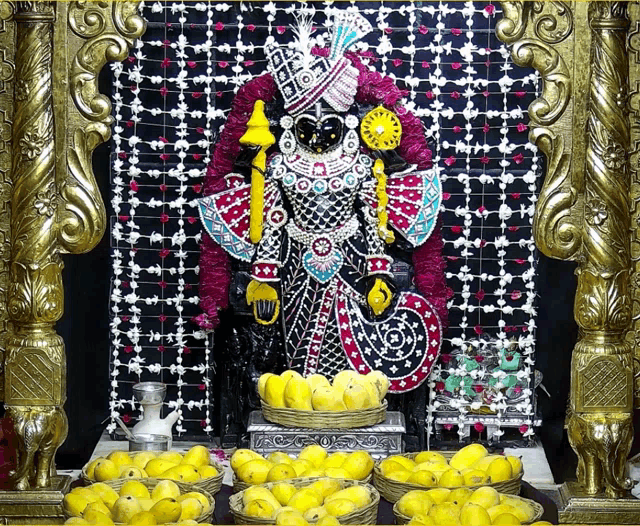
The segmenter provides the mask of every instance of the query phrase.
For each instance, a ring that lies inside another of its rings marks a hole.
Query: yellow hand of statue
[[[280,304],[277,291],[269,284],[253,280],[247,286],[246,295],[247,303],[253,306],[253,313],[257,322],[264,325],[269,325],[274,323],[278,317]]]
[[[390,304],[392,299],[392,293],[388,285],[384,281],[377,277],[373,286],[367,296],[367,301],[373,312],[377,316],[383,313]]]

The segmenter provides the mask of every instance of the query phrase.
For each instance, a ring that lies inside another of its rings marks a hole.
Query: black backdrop
[[[109,346],[108,305],[110,268],[109,253],[109,238],[107,233],[98,246],[88,254],[64,257],[65,310],[63,319],[58,323],[58,332],[65,340],[68,365],[68,398],[65,408],[69,418],[69,436],[58,452],[57,464],[60,469],[77,468],[87,461],[106,424],[109,413],[108,405],[109,385]],[[544,425],[537,432],[543,443],[557,482],[575,474],[575,457],[568,444],[563,428],[565,411],[568,398],[571,350],[577,337],[577,327],[573,319],[573,299],[576,283],[573,264],[551,260],[541,255],[538,270],[538,315],[536,368],[544,374],[543,383],[551,397],[539,391],[539,409]],[[93,161],[94,171],[105,202],[109,206],[110,199],[109,180],[109,144],[104,144],[96,150]],[[110,92],[110,73],[104,70],[100,79],[102,93]]]

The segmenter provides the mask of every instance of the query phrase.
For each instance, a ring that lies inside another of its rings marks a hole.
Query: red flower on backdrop
[[[191,216],[187,218],[187,219],[190,224],[195,224],[197,222],[197,218]]]
[[[140,189],[139,188],[138,184],[135,180],[131,180],[129,184],[130,190],[135,193],[136,192]]]
[[[165,352],[165,347],[163,345],[159,345],[157,348],[159,352]]]
[[[448,166],[452,166],[456,162],[456,158],[453,156],[451,156],[446,159],[445,159],[444,163]]]
[[[519,290],[513,290],[511,294],[511,299],[515,301],[516,300],[520,299],[522,296],[522,292]]]
[[[159,91],[161,95],[161,96],[166,97],[166,96],[168,93],[168,89],[164,86],[160,88]]]
[[[481,422],[476,422],[474,425],[474,429],[478,432],[482,432],[485,428],[484,424]]]
[[[435,97],[434,93],[430,90],[425,93],[425,94],[428,99],[434,99]]]
[[[524,123],[520,122],[517,126],[517,131],[519,132],[523,132],[528,130],[528,126]]]
[[[525,97],[527,92],[525,91],[516,91],[515,93],[516,97],[521,98]]]
[[[426,26],[422,25],[418,29],[420,33],[424,35],[428,33],[428,28]]]
[[[461,98],[461,94],[457,91],[453,91],[450,95],[453,99],[457,100]]]
[[[475,297],[480,301],[482,301],[483,300],[485,296],[485,291],[482,289],[480,289],[476,292]]]
[[[256,27],[254,24],[250,24],[246,26],[248,31],[252,32],[255,31]]]
[[[485,6],[484,11],[488,13],[489,15],[493,15],[495,11],[495,6],[492,4],[488,4],[490,5]]]
[[[421,66],[421,67],[427,69],[425,68],[430,68],[430,64],[426,61],[422,61]]]
[[[529,430],[529,426],[525,424],[524,424],[519,427],[520,432],[524,434],[525,433]]]
[[[223,69],[228,67],[229,65],[230,64],[226,61],[220,61],[219,63],[218,61],[218,66]]]
[[[157,284],[160,288],[165,289],[167,286],[167,282],[163,280],[164,281],[159,281]]]
[[[170,250],[166,248],[165,248],[159,251],[159,257],[163,259],[167,257],[170,253]]]
[[[276,30],[277,30],[278,33],[282,35],[283,34],[286,32],[286,27],[284,26],[277,26]]]
[[[483,334],[483,327],[480,325],[476,325],[474,328],[474,332],[479,335]]]
[[[162,161],[166,161],[169,160],[170,157],[169,154],[165,153],[161,154],[159,155],[161,156],[159,156]]]
[[[127,414],[124,414],[122,417],[122,421],[125,423],[129,423],[131,420],[131,416]]]
[[[394,31],[393,30],[392,28],[388,28],[384,29],[385,34],[389,35],[390,34]]]
[[[162,314],[158,316],[159,321],[162,322],[166,321],[167,320],[167,316],[163,314]]]
[[[461,127],[456,125],[456,126],[453,127],[453,132],[455,133],[459,133],[463,130],[462,129]]]
[[[451,231],[454,233],[458,234],[462,231],[462,227],[459,225],[455,225],[451,227]]]
[[[159,185],[159,187],[160,191],[164,193],[165,192],[166,192],[168,187],[167,186],[166,184],[163,184]]]
[[[169,217],[168,215],[163,213],[163,214],[160,215],[160,221],[163,223],[167,223],[169,221]]]
[[[458,28],[453,28],[452,30],[451,28],[451,33],[455,36],[460,36],[462,34],[462,30]]]
[[[513,157],[513,159],[516,164],[520,164],[522,163],[524,159],[524,156],[521,152]]]
[[[167,57],[166,59],[165,57],[161,63],[161,68],[167,68],[171,64],[171,60]]]
[[[187,66],[192,69],[194,69],[197,65],[198,64],[194,61],[187,61]]]
[[[124,352],[128,354],[132,352],[133,352],[133,347],[129,345],[127,346],[125,346],[123,350],[124,350]]]
[[[392,60],[394,66],[397,67],[401,66],[403,64],[403,60],[398,58]]]
[[[487,164],[491,161],[490,160],[488,156],[484,156],[480,158],[481,163],[483,164]]]
[[[218,21],[215,26],[215,30],[220,31],[224,30],[224,24],[220,21]]]
[[[449,200],[451,198],[451,194],[447,192],[443,192],[442,197],[443,195],[443,200]]]
[[[462,66],[461,63],[457,62],[454,62],[451,66],[452,69],[456,70],[461,69]]]

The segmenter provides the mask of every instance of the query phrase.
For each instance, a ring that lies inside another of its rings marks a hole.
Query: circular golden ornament
[[[373,150],[388,150],[396,148],[400,142],[402,131],[401,123],[396,115],[392,111],[380,106],[366,114],[361,123],[361,135],[363,140],[368,147]]]

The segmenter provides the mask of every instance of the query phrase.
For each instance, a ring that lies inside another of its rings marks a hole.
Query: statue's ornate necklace
[[[283,157],[285,166],[291,171],[296,173],[313,179],[318,178],[329,178],[343,173],[349,170],[358,160],[359,155],[358,152],[351,155],[344,153],[342,146],[338,147],[328,152],[320,154],[315,154],[300,147],[290,156]]]

